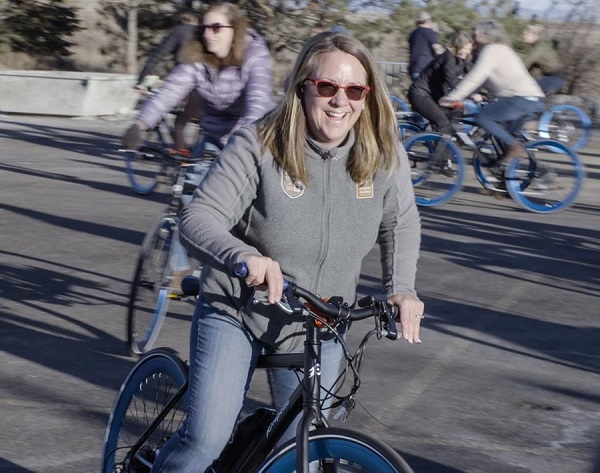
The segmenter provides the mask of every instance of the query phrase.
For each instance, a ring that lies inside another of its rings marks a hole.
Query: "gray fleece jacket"
[[[279,352],[294,351],[302,341],[302,321],[283,313],[275,307],[262,305],[246,306],[251,292],[240,280],[230,277],[232,266],[252,253],[267,256],[278,262],[286,278],[324,297],[341,296],[349,303],[354,303],[363,259],[376,243],[380,243],[383,290],[385,294],[413,293],[420,242],[420,217],[416,206],[410,178],[410,167],[403,148],[400,165],[389,177],[387,171],[380,172],[370,186],[358,186],[349,176],[346,169],[349,153],[354,143],[353,130],[342,147],[327,149],[309,139],[306,146],[307,164],[310,180],[307,186],[295,184],[280,170],[269,151],[262,153],[255,126],[251,125],[236,132],[195,192],[193,200],[183,211],[180,223],[181,240],[190,253],[206,264],[201,280],[201,310],[240,317],[255,336]]]

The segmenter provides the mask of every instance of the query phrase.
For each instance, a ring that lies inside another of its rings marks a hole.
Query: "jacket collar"
[[[345,159],[349,156],[351,150],[355,143],[355,131],[353,127],[349,132],[349,133],[345,141],[338,147],[331,148],[325,146],[309,135],[307,138],[306,154],[308,158],[319,159],[325,160],[330,159],[336,160]]]

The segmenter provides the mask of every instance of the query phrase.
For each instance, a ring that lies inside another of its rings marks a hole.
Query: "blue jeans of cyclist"
[[[259,355],[268,347],[253,337],[240,320],[214,313],[211,307],[198,303],[192,322],[188,400],[189,405],[185,425],[169,441],[161,451],[151,472],[168,473],[189,473],[203,472],[217,458],[229,439],[240,414],[245,396]],[[331,387],[337,378],[342,358],[341,344],[334,340],[323,342],[321,366],[323,387]],[[298,384],[297,376],[293,371],[285,369],[274,369],[269,371],[269,380],[276,408],[280,408]],[[296,428],[289,428],[286,440],[293,437]]]
[[[495,102],[491,103],[483,108],[481,112],[476,116],[476,120],[479,125],[501,141],[505,145],[510,145],[517,141],[514,135],[524,125],[523,120],[527,115],[532,115],[542,111],[542,97],[524,97],[516,96],[514,97],[501,97]]]
[[[179,233],[177,231],[173,240],[173,249],[169,263],[171,272],[178,272],[191,270],[189,258],[187,252],[179,241]],[[190,186],[197,187],[205,176],[211,164],[210,161],[202,161],[189,167],[190,171],[186,173],[186,187]],[[202,156],[206,151],[218,154],[222,149],[219,143],[211,137],[206,134],[199,142],[194,149],[192,155],[195,156]],[[182,194],[182,201],[185,206],[192,200],[192,194]]]

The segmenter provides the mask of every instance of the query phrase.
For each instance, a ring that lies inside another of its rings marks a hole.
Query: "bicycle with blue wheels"
[[[328,301],[286,280],[283,298],[278,304],[283,316],[291,314],[305,318],[304,353],[264,355],[259,358],[259,368],[293,369],[299,372],[300,384],[279,412],[266,408],[259,408],[240,421],[230,441],[221,454],[206,471],[217,473],[249,473],[334,472],[409,473],[413,471],[403,458],[391,448],[366,433],[330,426],[321,409],[323,390],[336,398],[333,407],[339,407],[338,415],[345,419],[356,403],[355,397],[360,385],[360,373],[366,344],[372,337],[396,340],[399,336],[396,324],[397,308],[387,302],[385,296],[366,296],[354,307],[335,297]],[[149,472],[160,450],[166,442],[183,424],[186,402],[188,368],[172,350],[157,349],[149,352],[135,365],[120,388],[111,412],[105,435],[102,457],[102,473],[135,473]],[[342,395],[337,388],[320,386],[320,338],[329,331],[343,344],[347,372],[352,373],[348,394]],[[375,326],[364,337],[355,352],[351,353],[342,335],[353,320],[372,318]],[[300,419],[295,439],[277,448],[278,441],[299,415]],[[247,270],[243,263],[236,265],[235,274],[242,278]],[[269,303],[255,295],[254,304]],[[301,376],[301,373],[314,373],[316,376]]]
[[[524,142],[527,155],[513,161],[507,165],[496,164],[505,152],[503,144],[490,134],[478,128],[477,123],[467,116],[460,119],[461,125],[472,126],[475,140],[465,140],[464,133],[446,137],[436,133],[422,132],[409,137],[404,144],[410,161],[412,178],[417,204],[421,206],[439,206],[451,200],[462,188],[466,172],[466,165],[461,146],[473,151],[472,164],[477,179],[484,189],[497,196],[508,195],[523,209],[538,213],[554,213],[565,209],[574,203],[582,187],[585,175],[585,169],[579,157],[570,147],[556,140],[546,139]],[[462,106],[461,102],[454,106]]]

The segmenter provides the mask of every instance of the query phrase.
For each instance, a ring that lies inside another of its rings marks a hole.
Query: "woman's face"
[[[473,39],[475,44],[478,45],[482,45],[486,44],[486,37],[482,32],[475,30],[473,34]]]
[[[470,57],[472,53],[473,49],[473,44],[471,43],[467,43],[457,52],[457,56],[462,59],[466,59]]]
[[[220,59],[226,58],[230,52],[234,35],[234,29],[228,19],[224,11],[220,10],[215,10],[206,13],[203,17],[203,21],[202,26],[204,27],[203,36],[206,49]]]
[[[348,98],[346,90],[341,87],[367,85],[367,74],[365,69],[357,58],[347,53],[339,51],[328,53],[323,53],[317,59],[315,67],[309,79],[316,80],[328,81],[340,87],[331,97],[326,97],[319,95],[316,84],[308,80],[303,85],[303,101],[309,132],[317,141],[329,147],[336,147],[343,143],[362,112],[366,95],[360,99],[352,100]],[[322,86],[322,93],[328,89],[332,92],[332,87],[324,82]],[[353,96],[357,89],[348,92]]]
[[[539,39],[539,35],[527,29],[523,31],[522,35],[522,39],[524,43],[528,44],[532,44],[536,43]]]

